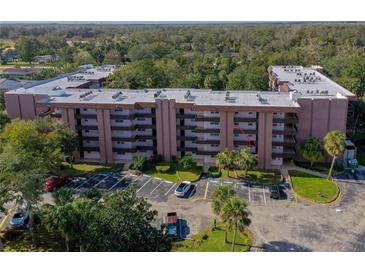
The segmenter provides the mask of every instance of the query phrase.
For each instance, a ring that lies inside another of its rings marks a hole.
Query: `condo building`
[[[32,119],[39,116],[49,115],[62,119],[68,126],[76,131],[79,137],[79,150],[74,154],[79,161],[112,163],[117,162],[131,163],[136,156],[150,157],[161,154],[167,162],[174,157],[179,158],[190,153],[198,163],[206,168],[215,165],[215,155],[225,148],[239,150],[245,147],[258,155],[259,167],[266,169],[281,165],[285,160],[297,157],[300,145],[310,136],[322,138],[328,131],[336,129],[345,132],[348,106],[349,100],[356,99],[353,94],[329,79],[315,68],[304,68],[300,66],[271,66],[268,70],[271,91],[217,91],[198,89],[146,89],[142,90],[104,89],[100,86],[83,89],[48,82],[48,86],[37,86],[9,91],[5,95],[7,111],[10,118]]]

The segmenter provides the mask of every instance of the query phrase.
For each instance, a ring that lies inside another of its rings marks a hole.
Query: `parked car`
[[[181,197],[185,196],[191,188],[192,186],[191,182],[189,181],[182,181],[184,182],[180,183],[178,187],[176,188],[175,193],[176,196]]]
[[[168,235],[173,237],[177,237],[177,213],[175,212],[171,212],[167,213],[167,233]]]
[[[280,194],[278,186],[270,186],[269,191],[270,189],[270,198],[275,199],[280,199]]]
[[[51,192],[56,189],[65,185],[70,181],[68,177],[64,176],[60,176],[58,177],[53,177],[47,180],[47,181],[45,184],[45,191],[50,192]]]
[[[26,202],[25,204],[20,205],[17,210],[12,217],[10,221],[10,226],[15,229],[20,228],[25,228],[29,221],[29,206]]]

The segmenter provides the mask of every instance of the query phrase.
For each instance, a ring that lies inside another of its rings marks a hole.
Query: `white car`
[[[192,186],[191,182],[189,181],[182,181],[184,182],[180,183],[178,187],[176,188],[175,193],[176,196],[181,197],[185,196],[188,192]]]

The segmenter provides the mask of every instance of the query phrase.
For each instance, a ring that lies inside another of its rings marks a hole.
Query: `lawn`
[[[327,203],[331,202],[337,198],[339,193],[339,189],[336,183],[331,181],[324,178],[317,177],[303,172],[298,171],[294,171],[290,170],[289,175],[291,176],[291,180],[294,192],[299,196],[305,199],[307,199],[313,202],[320,203]]]
[[[72,168],[69,164],[65,163],[64,162],[65,169],[61,170],[59,175],[72,176],[83,176],[90,175],[94,173],[105,172],[116,172],[122,170],[123,166],[123,164],[102,165],[98,164],[74,164]]]
[[[224,226],[220,223],[214,231],[210,228],[197,234],[193,236],[191,240],[186,240],[174,243],[173,246],[173,251],[186,252],[231,252],[232,248],[233,229],[229,231],[228,236],[228,243],[224,243],[224,237],[225,235]],[[238,232],[237,235],[236,242],[235,251],[238,252],[248,251],[250,246],[252,243],[253,235],[248,229],[244,233]]]
[[[280,175],[280,171],[278,170],[250,170],[247,172],[247,176],[245,176],[245,171],[240,170],[234,171],[222,170],[220,179],[228,179],[232,178],[237,179],[243,179],[252,182],[252,183],[269,184],[280,182],[281,177]]]
[[[311,166],[309,162],[299,161],[295,161],[295,163],[297,166],[312,170],[320,172],[326,174],[330,173],[329,172],[330,167],[331,163],[315,163]],[[344,170],[343,166],[335,163],[333,170],[334,173],[342,172]]]
[[[176,166],[171,166],[170,170],[166,172],[159,172],[154,168],[149,169],[144,173],[146,174],[153,177],[161,178],[161,179],[169,181],[178,183],[184,181],[184,180],[193,182],[198,180],[200,178],[202,171],[202,167],[198,166],[195,167],[190,169],[185,170],[181,169],[177,169]]]
[[[3,241],[4,247],[4,251],[9,252],[28,252],[32,251],[43,252],[51,252],[49,251],[58,252],[62,252],[66,250],[65,241],[60,235],[59,233],[51,232],[46,231],[45,229],[40,229],[38,236],[38,247],[34,248],[32,246],[32,238],[30,232],[26,232],[16,231],[12,233],[11,239],[5,240]]]

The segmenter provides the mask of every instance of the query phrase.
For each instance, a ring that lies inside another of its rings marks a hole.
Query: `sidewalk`
[[[307,173],[318,177],[327,178],[327,174],[326,174],[319,172],[304,168],[296,166],[294,163],[289,163],[291,164],[286,164],[282,166],[282,172],[283,176],[287,177],[288,175],[288,171],[291,170],[295,170]]]

